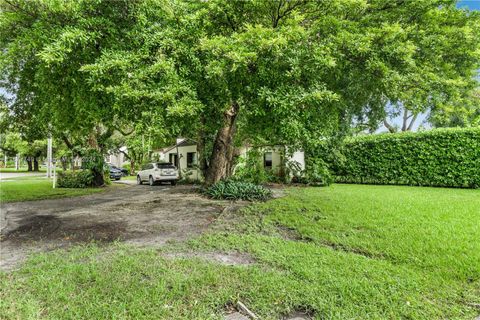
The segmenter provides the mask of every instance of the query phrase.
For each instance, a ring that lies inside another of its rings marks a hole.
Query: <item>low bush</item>
[[[79,170],[81,171],[69,172],[59,172],[57,180],[57,186],[60,188],[85,188],[93,186],[94,181],[94,177],[93,173],[89,170]]]
[[[334,178],[329,169],[328,165],[321,159],[311,159],[308,164],[306,169],[302,173],[300,176],[294,176],[298,182],[314,186],[327,186],[334,182]]]
[[[246,157],[240,157],[236,166],[234,174],[233,179],[238,181],[249,182],[253,184],[260,184],[265,183],[270,181],[269,173],[265,169],[261,160],[262,154],[260,151],[261,150],[253,149],[247,152]]]
[[[335,170],[336,181],[347,183],[388,184],[446,187],[463,187],[476,188],[480,187],[480,128],[467,128],[465,129],[437,129],[423,132],[371,135],[352,139],[347,141],[344,148],[345,162]]]
[[[203,189],[202,193],[209,197],[214,199],[235,200],[260,201],[265,201],[272,197],[272,191],[264,186],[254,184],[249,182],[245,182],[228,180],[229,181],[221,181],[213,185]]]

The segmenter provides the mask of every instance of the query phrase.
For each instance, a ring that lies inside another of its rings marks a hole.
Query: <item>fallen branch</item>
[[[242,303],[243,302],[238,301],[237,304],[238,309],[242,312],[248,316],[252,319],[257,319],[259,318]]]

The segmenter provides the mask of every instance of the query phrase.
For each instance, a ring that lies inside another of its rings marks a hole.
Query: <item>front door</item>
[[[170,153],[169,156],[169,162],[173,164],[174,166],[178,168],[178,155],[175,153]]]

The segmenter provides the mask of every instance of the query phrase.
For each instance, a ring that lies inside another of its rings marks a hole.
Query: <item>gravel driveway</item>
[[[204,232],[229,203],[227,202],[210,200],[199,196],[191,186],[135,186],[119,187],[103,193],[79,197],[2,204],[0,212],[0,269],[7,270],[16,268],[30,252],[46,251],[79,243],[86,243],[91,241],[108,242],[118,240],[141,246],[160,246],[169,241],[181,241]]]

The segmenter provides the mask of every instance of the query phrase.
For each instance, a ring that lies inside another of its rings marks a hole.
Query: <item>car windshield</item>
[[[157,163],[157,167],[161,169],[176,169],[176,167],[171,163]]]

